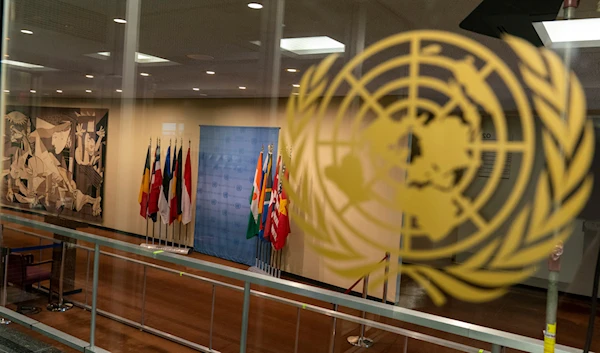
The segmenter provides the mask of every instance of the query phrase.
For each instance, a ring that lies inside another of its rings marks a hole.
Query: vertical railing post
[[[143,284],[142,293],[141,314],[141,326],[143,327],[145,323],[145,301],[146,297],[147,277],[147,269],[146,265],[143,265]]]
[[[90,330],[90,348],[93,350],[95,346],[95,331],[96,325],[97,303],[98,282],[99,274],[99,263],[100,253],[99,244],[95,244],[94,251],[93,279],[92,299],[91,319]]]
[[[8,263],[9,259],[10,249],[2,247],[0,247],[3,256],[2,261],[4,266],[3,269],[3,285],[1,299],[1,305],[6,308],[7,300],[7,287],[8,283],[7,279],[8,275]],[[0,325],[7,325],[12,322],[2,317],[0,317]],[[2,238],[1,234],[3,231],[3,225],[0,224],[0,238]]]
[[[503,353],[505,348],[497,344],[493,344],[492,347],[491,353]]]
[[[212,300],[211,309],[209,339],[209,350],[212,351],[213,335],[214,316],[215,308],[216,291],[216,287],[213,283],[212,288]]]
[[[297,320],[296,327],[295,340],[295,344],[294,353],[298,353],[299,337],[300,321],[301,311],[299,307],[297,310]]]
[[[87,256],[86,257],[86,270],[85,289],[84,287],[85,293],[85,306],[87,307],[88,302],[89,282],[89,277],[90,257],[90,249],[86,249]]]
[[[333,317],[332,322],[332,331],[330,345],[329,353],[334,353],[335,347],[336,333],[337,317]],[[338,304],[334,304],[334,306],[333,310],[337,312],[338,310]]]
[[[240,353],[246,353],[247,338],[248,324],[249,317],[250,295],[250,282],[244,282],[244,299],[243,303],[242,322],[240,342]]]

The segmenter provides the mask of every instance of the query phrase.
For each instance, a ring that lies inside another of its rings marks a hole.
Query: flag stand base
[[[374,342],[372,339],[364,337],[356,336],[351,336],[347,338],[347,340],[351,345],[364,348],[369,348],[373,346]]]
[[[270,275],[267,272],[255,266],[253,266],[248,268],[248,271],[255,273],[261,273],[259,274]]]
[[[171,253],[187,255],[190,253],[190,249],[186,247],[185,248],[181,248],[173,246],[169,246],[154,244],[150,244],[142,243],[141,242],[140,247],[145,248],[149,250],[159,250]]]

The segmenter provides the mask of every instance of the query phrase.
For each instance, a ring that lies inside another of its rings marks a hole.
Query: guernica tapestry
[[[39,210],[87,221],[100,221],[102,217],[102,204],[104,173],[106,162],[106,150],[108,109],[96,109],[35,107],[13,107],[7,106],[4,121],[4,150],[2,174],[2,194],[0,198],[2,204],[20,208]]]

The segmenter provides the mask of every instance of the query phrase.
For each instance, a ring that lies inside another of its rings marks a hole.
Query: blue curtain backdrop
[[[274,152],[278,151],[277,147],[279,128],[209,126],[201,125],[200,130],[199,160],[194,242],[194,249],[199,252],[244,264],[254,265],[256,252],[256,239],[246,240],[246,231],[250,209],[250,195],[258,156],[263,145],[266,153],[268,144],[275,143]]]

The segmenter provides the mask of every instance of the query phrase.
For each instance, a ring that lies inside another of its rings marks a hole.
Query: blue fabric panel
[[[194,249],[201,253],[248,265],[254,265],[256,254],[256,239],[246,240],[246,232],[250,211],[250,195],[258,156],[263,145],[266,153],[268,144],[275,143],[274,151],[278,151],[277,147],[279,128],[209,126],[201,125],[200,130],[199,160],[194,241]]]

